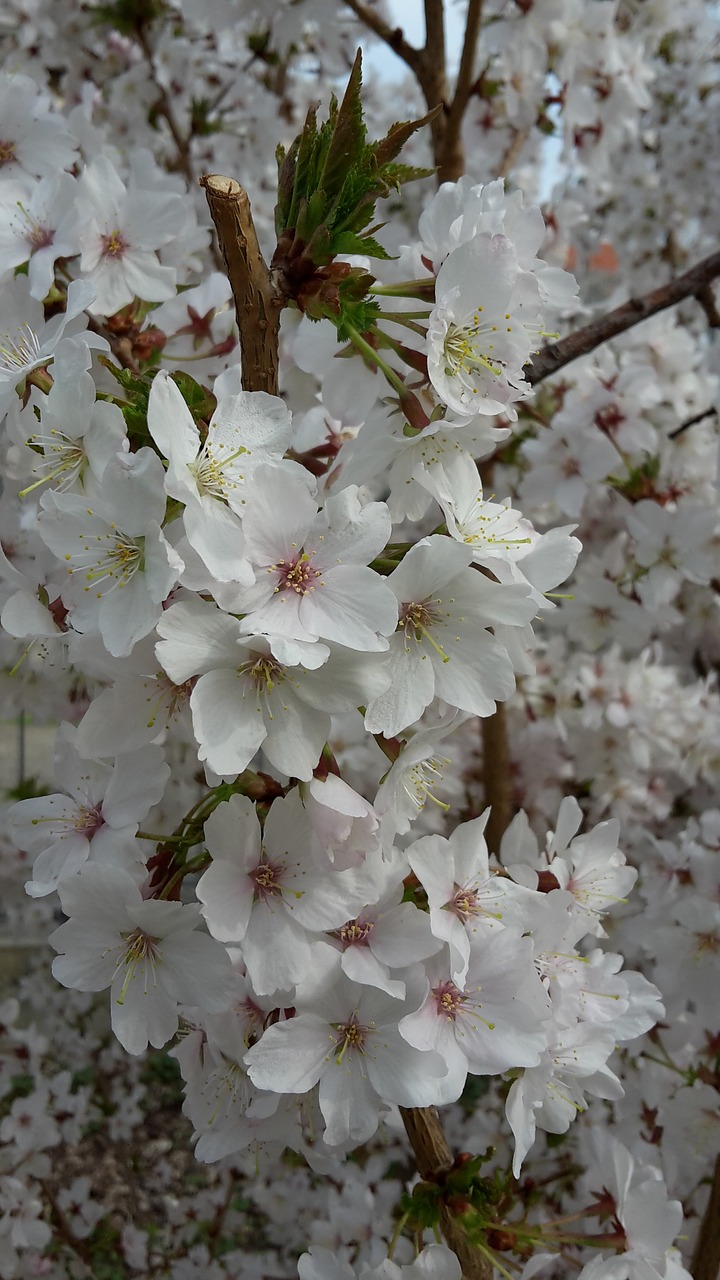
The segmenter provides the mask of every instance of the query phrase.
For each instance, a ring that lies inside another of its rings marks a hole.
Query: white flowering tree
[[[3,811],[4,929],[50,935],[57,994],[41,965],[0,1008],[0,1275],[231,1279],[264,1274],[313,1280],[450,1280],[576,1275],[585,1280],[715,1280],[720,1262],[720,1046],[716,1007],[720,965],[718,370],[717,7],[694,0],[679,13],[658,0],[472,0],[391,6],[358,0],[122,0],[86,5],[9,2],[0,88],[0,341],[2,714],[57,726],[54,779],[23,776]],[[189,1126],[151,1149],[138,1136],[161,1082],[177,1080]],[[97,1135],[134,1153],[120,1192],[99,1175]],[[173,1165],[164,1155],[192,1142],[199,1166]]]

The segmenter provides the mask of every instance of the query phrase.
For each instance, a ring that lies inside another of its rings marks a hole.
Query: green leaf
[[[334,237],[332,241],[333,253],[346,255],[351,254],[360,254],[378,259],[389,260],[393,258],[381,244],[371,236],[362,237],[350,231],[345,231]]]
[[[377,167],[381,170],[395,159],[411,136],[421,128],[430,123],[443,109],[441,103],[423,117],[417,120],[393,123],[384,138],[372,144],[371,148]],[[430,169],[427,176],[435,171]]]
[[[176,371],[171,374],[172,379],[178,387],[184,400],[195,420],[207,421],[215,410],[217,403],[215,396],[184,371]]]
[[[376,320],[379,307],[376,302],[369,300],[351,300],[345,301],[341,298],[339,314],[336,319],[338,342],[349,341],[349,335],[347,325],[361,334],[371,329]]]
[[[283,231],[288,226],[294,226],[301,194],[306,188],[308,175],[312,161],[313,151],[317,140],[316,107],[311,105],[307,113],[303,131],[292,143],[279,177],[279,198],[283,199],[284,187],[289,187],[289,198],[286,210],[283,215],[283,226],[278,230]]]
[[[360,161],[365,147],[366,130],[364,124],[361,98],[362,76],[362,52],[358,49],[345,93],[334,123],[334,129],[319,181],[326,192],[328,200],[332,202],[340,192],[350,169]]]

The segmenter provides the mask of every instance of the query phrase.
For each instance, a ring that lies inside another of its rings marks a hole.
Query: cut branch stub
[[[286,301],[285,295],[271,276],[260,250],[247,193],[234,178],[213,174],[200,177],[208,203],[232,290],[240,339],[243,388],[278,395],[278,345],[280,313]]]

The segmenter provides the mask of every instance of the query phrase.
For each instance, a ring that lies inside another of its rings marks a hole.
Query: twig
[[[196,181],[190,158],[189,137],[185,136],[180,129],[166,89],[158,80],[155,68],[154,55],[145,27],[141,25],[136,33],[136,37],[149,66],[152,82],[158,93],[156,109],[166,122],[176,147],[179,166],[191,188]]]
[[[360,0],[343,0],[347,7],[362,21],[365,26],[382,40],[417,74],[422,55],[422,51],[409,44],[405,38],[402,28],[393,28],[376,12]]]
[[[432,1108],[399,1108],[421,1178],[432,1180],[451,1169],[454,1162],[453,1155],[446,1138],[436,1109]],[[441,1216],[441,1229],[447,1243],[459,1260],[465,1280],[491,1280],[492,1270],[488,1260],[469,1241],[463,1225],[444,1207]]]
[[[512,791],[506,714],[504,703],[498,703],[494,714],[481,720],[483,760],[484,802],[491,808],[485,834],[489,850],[498,856],[502,838],[512,818]]]
[[[260,249],[247,194],[236,180],[220,175],[205,175],[199,179],[205,191],[233,294],[240,338],[243,387],[247,390],[262,390],[274,395],[278,395],[278,345],[280,312],[286,298],[273,283]]]
[[[603,343],[654,315],[690,297],[698,297],[714,278],[720,276],[720,251],[698,263],[687,272],[639,299],[634,298],[574,333],[542,349],[525,367],[525,376],[530,384],[534,385],[555,373],[569,363],[591,352]]]
[[[696,414],[682,423],[681,425],[668,434],[668,439],[673,440],[677,438],[691,427],[704,420],[710,417],[717,416],[718,411],[715,407],[711,407],[701,412]]]
[[[513,137],[504,154],[497,169],[497,177],[505,177],[510,173],[516,162],[529,136],[530,131],[529,127],[514,129]]]
[[[720,1271],[720,1154],[715,1163],[709,1198],[698,1235],[690,1269],[694,1280],[716,1280]]]

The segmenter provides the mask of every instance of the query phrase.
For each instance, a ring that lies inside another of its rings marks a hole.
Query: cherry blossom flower
[[[246,633],[276,635],[298,640],[315,641],[319,638],[336,642],[356,651],[385,651],[397,620],[397,601],[381,577],[366,565],[385,548],[390,532],[390,517],[384,502],[361,503],[355,485],[329,498],[320,514],[305,485],[280,470],[264,466],[256,469],[243,521],[247,552],[258,577],[255,586],[239,596],[239,605],[246,614],[241,627]]]
[[[452,252],[441,266],[436,283],[436,306],[428,322],[428,375],[440,398],[458,413],[506,414],[512,421],[518,417],[512,403],[531,394],[522,370],[531,355],[540,327],[539,296],[532,297],[533,278],[520,274],[516,249],[506,236],[480,234]]]
[[[161,607],[184,565],[166,540],[160,526],[165,514],[165,498],[162,488],[162,465],[154,452],[147,447],[133,454],[116,454],[104,468],[97,504],[89,505],[86,497],[70,493],[49,492],[43,496],[39,531],[44,541],[66,565],[69,582],[63,588],[63,598],[70,610],[73,626],[80,631],[99,631],[110,653],[119,656],[129,653],[136,642],[152,630],[161,613]]]
[[[156,251],[171,241],[181,231],[184,220],[182,201],[176,192],[130,191],[107,156],[99,154],[84,170],[81,176],[77,207],[81,251],[80,270],[96,289],[92,309],[95,314],[111,315],[138,297],[151,301],[163,302],[175,295],[176,269],[160,264]]]
[[[221,775],[235,775],[247,767],[261,746],[271,764],[289,776],[310,780],[330,731],[330,712],[345,711],[362,704],[383,682],[381,675],[356,654],[336,650],[318,670],[307,669],[302,662],[323,646],[295,642],[302,659],[292,664],[281,660],[283,641],[243,635],[240,623],[234,618],[198,601],[177,603],[164,612],[157,629],[161,638],[156,650],[159,661],[177,684],[198,676],[190,697],[194,729],[199,745],[199,758]]]
[[[331,1146],[351,1141],[355,1143],[366,1141],[376,1130],[381,1109],[389,1102],[407,1106],[429,1106],[446,1099],[442,1082],[447,1073],[443,1059],[432,1051],[425,1053],[410,1046],[398,1033],[398,1004],[392,997],[374,988],[355,986],[342,974],[314,994],[307,1013],[298,994],[296,1017],[270,1027],[244,1057],[250,1078],[258,1087],[280,1093],[304,1093],[319,1084],[319,1105],[325,1121],[324,1141]]]
[[[77,182],[70,173],[61,172],[46,176],[36,184],[28,197],[23,193],[0,199],[0,275],[27,262],[31,297],[42,300],[49,293],[54,277],[55,264],[58,258],[71,258],[80,252],[75,205]]]
[[[531,942],[514,929],[507,928],[473,940],[465,982],[461,988],[450,978],[447,963],[442,957],[428,961],[426,995],[419,1008],[403,1017],[399,1025],[401,1035],[418,1049],[438,1051],[445,1060],[453,1083],[453,1097],[460,1096],[467,1074],[495,1074],[517,1066],[537,1066],[546,1045],[544,1021],[547,1017],[547,1008],[542,998],[532,1006],[516,995],[529,982]]]
[[[365,721],[367,730],[391,736],[417,721],[436,695],[450,705],[477,715],[489,715],[495,710],[496,701],[508,698],[516,685],[508,651],[484,628],[500,623],[523,627],[537,611],[527,589],[521,586],[499,586],[469,568],[471,551],[453,540],[436,535],[416,543],[387,581],[397,598],[400,617],[397,634],[391,639],[387,689],[369,705]]]
[[[0,139],[0,172],[4,178],[29,175],[41,177],[55,175],[58,170],[69,169],[74,163],[77,153],[77,146],[67,122],[59,113],[51,111],[49,97],[39,92],[38,85],[27,75],[0,76],[0,119],[2,123],[2,135]]]
[[[209,1012],[221,1012],[231,1004],[235,990],[235,975],[229,958],[223,946],[196,929],[201,920],[200,907],[156,899],[145,901],[132,878],[120,868],[91,864],[59,887],[62,908],[69,919],[51,935],[50,942],[58,954],[53,963],[53,974],[63,985],[81,990],[100,991],[110,987],[112,1030],[129,1053],[139,1054],[149,1045],[162,1048],[178,1029],[178,1004],[200,1004]]]
[[[120,866],[131,872],[141,869],[141,856],[135,837],[141,820],[161,798],[170,773],[160,748],[149,746],[140,751],[119,756],[113,765],[80,759],[75,746],[76,729],[65,723],[59,732],[56,744],[56,780],[64,791],[21,801],[15,805],[11,817],[11,828],[19,847],[36,855],[32,878],[25,888],[34,897],[47,895],[62,881],[75,875],[89,860]]]
[[[309,825],[296,792],[273,803],[262,833],[253,804],[238,794],[218,807],[205,824],[205,837],[213,862],[200,879],[197,891],[211,933],[226,942],[239,943],[254,989],[261,995],[288,990],[310,974],[327,945],[318,938],[322,930],[339,928],[353,910],[359,910],[372,896],[370,869],[337,871],[310,866],[303,855],[303,834]]]
[[[66,310],[45,323],[43,307],[40,302],[30,296],[20,276],[0,285],[0,315],[12,317],[12,327],[6,331],[0,331],[0,420],[15,400],[16,388],[32,370],[51,363],[58,343],[68,328],[68,336],[77,334],[86,327],[86,318],[80,319],[81,313],[90,306],[95,296],[95,288],[87,281],[74,281],[68,287]],[[86,346],[105,351],[109,349],[107,340],[99,335],[83,332],[82,340]]]

